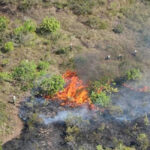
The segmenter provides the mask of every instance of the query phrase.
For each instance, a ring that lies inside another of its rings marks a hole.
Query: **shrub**
[[[49,63],[45,61],[40,61],[38,65],[37,64],[37,69],[40,71],[46,71],[44,70],[48,69],[49,65]]]
[[[36,77],[36,69],[37,67],[34,62],[32,62],[22,61],[19,66],[18,66],[13,70],[12,75],[13,79],[14,79],[21,82],[22,86],[26,88],[30,87],[32,86],[32,82]]]
[[[32,21],[32,20],[29,20],[25,21],[25,22],[23,26],[24,28],[24,32],[35,32],[36,30],[36,26],[35,22]]]
[[[19,2],[18,9],[21,11],[25,11],[32,8],[32,6],[34,6],[38,5],[41,1],[42,0],[22,0]]]
[[[24,22],[24,24],[18,27],[14,30],[14,34],[17,35],[24,34],[22,33],[35,32],[36,30],[36,25],[33,21],[29,20],[28,20]]]
[[[69,2],[69,6],[72,11],[76,14],[78,15],[82,15],[91,14],[92,13],[92,9],[95,4],[95,2],[90,0],[70,0]]]
[[[0,72],[0,83],[4,81],[6,81],[10,80],[11,77],[10,76],[7,72]]]
[[[44,18],[41,24],[39,29],[40,33],[48,33],[46,32],[50,33],[53,33],[60,29],[60,22],[56,20],[56,19],[52,17],[51,18],[45,17],[47,18]]]
[[[138,135],[137,140],[139,142],[141,150],[142,149],[143,150],[147,150],[147,149],[149,145],[149,140],[146,134],[144,133],[142,133]]]
[[[141,75],[141,73],[139,69],[133,68],[135,69],[132,69],[128,71],[127,70],[126,76],[126,80],[133,80],[140,79]]]
[[[7,42],[6,44],[5,42],[4,49],[5,52],[13,51],[14,49],[14,43],[12,42]]]
[[[97,145],[96,148],[96,150],[104,150],[102,146],[101,145]]]
[[[97,92],[92,92],[90,96],[91,100],[93,103],[101,106],[104,107],[108,106],[110,102],[110,98],[111,97],[107,96],[105,92],[95,93]]]
[[[8,23],[8,19],[6,17],[2,16],[0,18],[0,32],[6,31],[5,30],[7,27]]]
[[[85,24],[92,28],[97,29],[106,29],[108,27],[108,23],[106,21],[102,20],[99,20],[101,19],[93,16],[91,17],[89,17],[89,18],[86,22]]]
[[[57,75],[53,75],[52,77],[46,78],[41,82],[40,87],[40,93],[43,95],[47,95],[52,96],[58,92],[58,91],[63,89],[65,83],[63,78],[61,76]]]
[[[113,29],[114,34],[115,33],[119,33],[118,34],[122,33],[124,29],[123,25],[119,24]]]

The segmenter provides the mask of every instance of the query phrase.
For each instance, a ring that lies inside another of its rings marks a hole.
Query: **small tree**
[[[43,95],[47,95],[52,96],[58,92],[58,91],[63,89],[64,87],[65,82],[63,78],[61,76],[57,75],[53,75],[52,77],[46,78],[41,82],[40,87],[40,93]]]

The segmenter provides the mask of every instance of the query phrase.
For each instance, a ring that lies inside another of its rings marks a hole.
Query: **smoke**
[[[91,114],[91,111],[89,114],[89,110],[86,108],[77,108],[73,110],[69,110],[57,112],[59,113],[54,117],[53,118],[45,115],[44,114],[40,114],[39,117],[43,120],[44,124],[49,125],[47,124],[51,124],[57,122],[63,122],[70,118],[75,118],[73,117],[78,118],[82,118],[84,120],[89,119]]]
[[[120,120],[133,120],[139,118],[137,117],[142,117],[145,115],[150,113],[150,79],[148,74],[144,74],[143,78],[141,80],[127,83],[130,88],[122,87],[120,88],[118,93],[112,95],[112,99],[113,105],[118,106],[121,108],[123,113],[116,115],[115,117]],[[142,87],[148,87],[148,90],[146,91],[141,91],[139,90],[144,88]]]

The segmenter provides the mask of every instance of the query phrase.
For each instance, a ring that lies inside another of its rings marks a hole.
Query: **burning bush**
[[[40,87],[40,93],[45,96],[49,96],[51,97],[55,95],[56,93],[57,92],[63,89],[64,87],[65,82],[63,78],[61,76],[57,75],[53,75],[52,77],[46,78],[41,82]]]

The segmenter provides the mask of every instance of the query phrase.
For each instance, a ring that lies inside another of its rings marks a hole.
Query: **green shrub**
[[[37,67],[35,63],[34,62],[22,61],[19,66],[18,66],[13,70],[12,75],[13,79],[15,79],[15,80],[20,82],[21,83],[23,87],[31,87],[32,85],[33,80],[36,78],[36,72],[37,74],[36,69]]]
[[[5,52],[13,51],[14,49],[14,43],[12,42],[7,42],[6,44],[5,42],[4,49]]]
[[[92,9],[95,4],[95,2],[91,0],[69,0],[69,6],[72,11],[76,14],[78,15],[82,15],[91,14],[92,13]]]
[[[49,63],[45,61],[40,61],[38,65],[37,64],[37,69],[40,71],[44,71],[48,69],[49,65]]]
[[[111,97],[107,96],[105,92],[95,93],[97,92],[92,92],[90,96],[91,100],[93,103],[101,106],[104,107],[108,106],[110,102],[110,98]]]
[[[40,33],[53,33],[60,29],[60,22],[56,20],[56,19],[52,17],[51,18],[45,17],[47,18],[44,18],[41,24],[39,29]]]
[[[124,29],[123,25],[119,24],[113,29],[114,34],[115,33],[119,33],[118,34],[122,33]]]
[[[143,150],[147,150],[147,149],[149,145],[149,140],[146,134],[144,133],[142,133],[138,135],[137,140],[139,142],[141,150],[142,149]]]
[[[65,84],[64,80],[61,76],[57,75],[53,75],[52,77],[46,78],[41,82],[40,87],[40,93],[43,95],[47,95],[52,96],[58,92],[58,91],[63,89],[64,88],[64,84]]]
[[[92,17],[88,17],[90,18],[86,21],[86,25],[87,25],[92,28],[97,29],[106,29],[108,27],[108,23],[106,21],[102,20],[99,20],[101,19],[93,16]]]
[[[7,27],[8,23],[8,19],[6,17],[2,16],[0,16],[0,32],[6,31],[5,30]]]
[[[101,145],[97,145],[96,148],[96,150],[104,150],[102,146]]]
[[[128,147],[121,143],[114,149],[117,150],[136,150],[136,149],[132,147]]]
[[[36,23],[31,20],[27,20],[27,22],[26,20],[23,26],[24,28],[24,32],[35,32],[36,30]]]
[[[18,27],[14,30],[14,34],[17,35],[19,35],[25,33],[25,34],[31,32],[29,33],[37,31],[36,30],[36,25],[32,20],[28,20],[24,22],[24,24]]]
[[[10,76],[7,72],[0,72],[0,83],[4,81],[6,81],[10,80],[11,77]]]
[[[141,75],[141,73],[139,69],[133,68],[135,69],[132,69],[128,71],[127,70],[126,76],[126,80],[133,80],[140,79]]]

